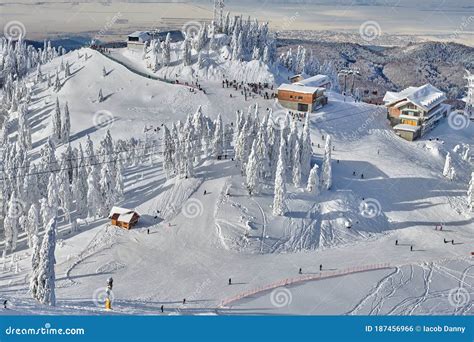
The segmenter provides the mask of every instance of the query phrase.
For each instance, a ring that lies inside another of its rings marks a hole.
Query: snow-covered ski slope
[[[329,104],[310,116],[314,161],[320,165],[324,144],[323,135],[333,137],[333,188],[315,197],[288,185],[288,213],[283,218],[271,215],[272,191],[268,189],[258,196],[248,197],[239,168],[232,160],[205,160],[196,169],[196,179],[165,181],[159,156],[150,164],[125,169],[125,200],[120,205],[134,208],[143,215],[140,226],[129,231],[110,226],[106,219],[82,221],[79,234],[68,235],[69,227],[60,220],[56,254],[57,308],[37,305],[27,292],[31,252],[25,248],[24,236],[20,235],[19,249],[15,254],[20,269],[11,268],[8,258],[0,269],[0,296],[9,299],[11,308],[1,313],[66,314],[104,313],[97,303],[108,277],[114,277],[114,298],[112,314],[159,314],[160,305],[164,305],[166,314],[327,314],[473,314],[473,269],[474,221],[466,206],[466,188],[472,165],[451,150],[459,143],[474,145],[474,124],[463,130],[453,130],[446,121],[417,143],[400,140],[389,128],[383,108],[343,99],[339,94],[330,94]],[[235,121],[235,111],[259,102],[262,117],[267,107],[280,114],[278,103],[258,97],[246,102],[240,92],[222,88],[221,82],[206,81],[201,83],[206,92],[190,92],[189,87],[164,83],[141,76],[95,51],[85,49],[63,56],[72,66],[72,75],[57,94],[40,86],[34,88],[30,111],[35,155],[52,131],[50,116],[57,96],[62,105],[67,100],[71,114],[71,144],[76,145],[89,135],[97,142],[109,128],[114,139],[144,136],[144,125],[156,127],[181,120],[201,106],[205,114],[214,118],[221,112],[225,123]],[[386,263],[391,264],[389,269],[351,274],[287,287],[292,303],[281,307],[271,300],[271,292],[259,293],[220,309],[221,300],[298,275],[299,267],[307,275]],[[456,181],[447,181],[442,175],[444,156],[450,150],[457,173]],[[468,291],[469,298],[458,307],[449,301],[449,291],[456,286]],[[59,57],[42,68],[43,73],[53,73],[60,62]],[[105,102],[97,102],[98,89],[103,91]],[[433,229],[440,222],[445,226],[442,232]],[[455,240],[456,244],[444,244],[443,238]],[[109,74],[102,76],[103,66]]]

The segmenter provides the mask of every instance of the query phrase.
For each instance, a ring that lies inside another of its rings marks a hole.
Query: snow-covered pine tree
[[[474,211],[474,172],[472,172],[471,175],[471,179],[469,183],[469,186],[467,194],[468,204],[469,207],[471,211]]]
[[[318,193],[319,195],[319,186],[320,182],[318,173],[319,169],[319,167],[316,163],[311,170],[309,175],[306,189],[307,191],[317,195]]]
[[[100,188],[97,179],[97,171],[93,170],[95,171],[89,173],[87,180],[87,186],[88,190],[87,195],[87,203],[88,217],[94,218],[98,215],[100,207],[100,200],[101,200],[99,196],[100,192]],[[96,166],[93,166],[93,169],[96,169]]]
[[[258,144],[257,140],[254,140],[251,151],[246,168],[246,184],[248,191],[250,195],[257,194],[260,192],[261,182],[261,177],[260,179],[261,171],[261,161],[258,157]]]
[[[21,207],[21,203],[18,199],[16,191],[13,192],[7,206],[7,211],[6,216],[3,223],[4,227],[5,243],[5,250],[16,251],[17,240],[18,238],[19,218]]]
[[[191,42],[189,37],[186,37],[183,43],[183,62],[184,66],[189,66],[192,64],[191,51]]]
[[[70,115],[68,106],[68,102],[66,102],[64,109],[64,113],[62,121],[61,134],[61,138],[64,143],[68,143],[69,142],[71,126],[70,121]]]
[[[207,26],[208,25],[205,24],[201,25],[200,29],[196,38],[196,41],[195,48],[198,53],[202,51],[205,47],[207,45],[208,39],[208,35]]]
[[[46,228],[46,232],[43,238],[39,255],[40,262],[37,268],[37,272],[36,276],[37,280],[36,298],[40,303],[52,306],[56,306],[55,287],[55,269],[54,269],[56,261],[55,256],[57,219],[55,216],[48,224]]]
[[[54,91],[58,93],[61,88],[61,82],[59,77],[59,73],[60,72],[56,71],[56,75],[54,83]]]
[[[59,205],[59,189],[56,177],[56,173],[51,173],[49,178],[48,187],[48,197],[47,197],[49,209],[50,208],[54,214],[56,212]]]
[[[18,143],[22,149],[26,150],[30,150],[32,146],[31,131],[30,125],[29,125],[27,116],[28,114],[27,107],[24,103],[19,106],[18,119]]]
[[[170,64],[171,58],[171,45],[170,47],[171,41],[170,34],[169,32],[166,36],[164,43],[163,41],[162,50],[162,56],[163,64],[164,66],[168,66]]]
[[[301,144],[302,142],[301,151],[301,172],[303,181],[307,180],[311,167],[312,150],[312,146],[310,132],[310,128],[309,113],[307,113],[303,130],[302,139]]]
[[[65,78],[69,77],[71,75],[69,62],[67,60],[64,71],[65,75]]]
[[[215,125],[213,141],[213,148],[212,153],[215,158],[218,158],[222,156],[224,147],[224,137],[223,124],[221,114],[219,114],[216,120],[214,125]]]
[[[453,180],[455,179],[456,175],[456,171],[452,162],[452,158],[450,152],[448,152],[446,156],[445,163],[443,171],[443,176],[452,181]]]
[[[107,76],[107,72],[105,66],[103,66],[102,72],[102,76],[105,77]]]
[[[299,139],[297,139],[292,151],[294,156],[293,161],[292,168],[292,179],[294,186],[298,188],[299,187],[301,186],[301,167],[300,150]]]
[[[31,267],[32,265],[29,285],[29,289],[31,294],[34,299],[37,299],[38,280],[37,276],[38,272],[38,267],[40,263],[40,257],[41,241],[37,235],[34,235],[32,241],[32,246],[33,250],[31,256]]]
[[[176,172],[175,167],[174,160],[173,155],[174,157],[174,143],[169,130],[164,124],[163,129],[163,166],[167,179],[171,179]]]
[[[260,179],[270,179],[272,175],[271,164],[269,157],[269,149],[267,133],[268,113],[260,124],[260,126],[257,135],[256,142],[257,146],[256,157],[260,162],[260,166],[258,171]]]
[[[34,238],[38,235],[39,225],[40,227],[39,220],[39,214],[37,206],[34,202],[28,211],[27,217],[26,228],[27,237],[28,245],[30,248],[34,246]]]
[[[324,156],[322,170],[322,176],[321,180],[323,188],[327,190],[329,190],[332,186],[332,167],[331,163],[332,161],[331,157],[332,149],[332,140],[330,135],[327,135],[326,140]]]
[[[70,222],[70,214],[72,210],[72,201],[73,201],[70,183],[69,180],[69,174],[67,169],[65,166],[65,161],[61,165],[61,171],[57,175],[57,180],[59,184],[58,191],[59,205],[63,210],[65,214],[65,220]]]
[[[61,112],[59,104],[59,100],[60,99],[56,98],[55,110],[52,117],[53,127],[53,134],[54,138],[58,141],[60,141],[62,136],[61,133],[62,129],[61,118]]]
[[[286,199],[285,201],[286,193],[286,186],[284,178],[285,178],[286,168],[285,158],[286,154],[284,144],[282,141],[280,148],[278,162],[276,170],[274,191],[273,210],[273,215],[277,216],[281,216],[285,214],[286,210]]]
[[[100,201],[99,215],[106,218],[113,205],[115,186],[114,181],[116,180],[111,177],[110,167],[108,162],[102,165],[99,185],[100,187],[101,200]]]
[[[83,156],[80,159],[77,172],[77,176],[73,179],[73,183],[72,187],[76,206],[76,215],[81,218],[86,216],[87,214],[88,193],[87,170],[85,164]],[[82,155],[82,147],[80,150],[80,155]]]

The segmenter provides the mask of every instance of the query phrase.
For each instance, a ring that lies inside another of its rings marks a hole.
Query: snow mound
[[[380,203],[373,199],[365,199],[359,198],[351,191],[326,192],[320,195],[310,194],[298,189],[291,188],[290,194],[287,199],[288,212],[282,217],[276,217],[271,214],[272,198],[272,189],[267,189],[259,196],[248,197],[241,176],[235,176],[231,180],[220,197],[216,212],[216,225],[217,233],[224,248],[246,253],[287,253],[299,251],[306,251],[352,243],[370,238],[390,229],[388,219],[382,211]],[[226,193],[232,194],[227,197]]]

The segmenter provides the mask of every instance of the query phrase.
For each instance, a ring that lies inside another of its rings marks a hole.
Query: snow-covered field
[[[332,153],[333,187],[316,196],[288,184],[287,215],[275,217],[272,213],[273,190],[268,185],[260,194],[249,197],[239,167],[232,159],[218,161],[208,158],[197,164],[195,178],[165,180],[161,158],[157,153],[149,163],[126,168],[124,172],[125,194],[120,206],[133,208],[143,215],[139,225],[128,231],[110,225],[107,219],[81,221],[78,233],[69,234],[70,227],[60,218],[56,251],[56,308],[37,304],[28,293],[31,250],[26,248],[25,235],[20,233],[19,246],[13,257],[8,256],[0,269],[0,297],[8,299],[10,308],[0,313],[61,314],[103,314],[103,290],[108,277],[114,277],[113,309],[106,314],[159,314],[161,304],[167,314],[474,314],[474,271],[472,255],[474,242],[474,219],[467,207],[466,190],[473,165],[452,150],[459,144],[474,146],[474,123],[461,130],[453,130],[445,120],[423,139],[413,142],[402,141],[389,129],[384,108],[352,101],[330,92],[329,104],[310,116],[310,129],[313,145],[313,162],[321,165],[325,141],[322,136],[331,135],[334,148]],[[181,84],[169,84],[142,76],[92,49],[69,52],[64,58],[71,66],[71,74],[57,94],[43,83],[33,86],[29,112],[33,133],[33,156],[38,154],[41,147],[53,131],[50,118],[57,97],[63,105],[67,100],[71,114],[71,146],[83,145],[88,134],[97,143],[109,128],[114,139],[151,136],[154,130],[144,133],[144,126],[155,128],[181,120],[201,107],[204,114],[214,119],[221,113],[224,123],[235,122],[235,112],[258,103],[262,117],[271,108],[276,113],[282,112],[277,102],[256,95],[246,101],[240,92],[222,87],[221,81],[213,78],[199,82],[206,92],[194,91]],[[309,275],[322,278],[255,293],[221,307],[222,302],[258,288],[270,286],[288,278],[303,278]],[[453,182],[441,176],[446,152],[451,152],[457,175]],[[146,68],[126,53],[114,51],[128,63],[146,73]],[[42,72],[54,74],[61,61],[60,56],[42,67]],[[382,264],[387,268],[351,273],[359,267],[376,268]],[[271,77],[268,70],[254,69],[262,78]],[[102,102],[96,101],[100,88],[105,98]],[[454,244],[444,243],[442,239],[455,240]],[[442,222],[443,231],[434,230]],[[103,67],[109,73],[102,77]],[[172,74],[185,71],[172,69]]]

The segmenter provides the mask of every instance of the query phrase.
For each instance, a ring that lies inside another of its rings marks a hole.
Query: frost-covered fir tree
[[[296,140],[296,144],[294,146],[292,155],[293,154],[294,155],[292,167],[293,167],[292,172],[292,180],[295,187],[300,187],[301,185],[301,166],[300,151],[300,147],[299,140]]]
[[[218,158],[222,156],[224,148],[224,129],[221,114],[219,114],[215,122],[215,126],[213,140],[213,146],[212,153],[214,157]]]
[[[35,297],[40,303],[52,306],[56,306],[55,287],[55,269],[54,269],[56,261],[55,257],[56,237],[57,218],[53,218],[48,224],[46,228],[46,232],[43,238],[39,255],[39,264],[35,275],[37,283],[37,287],[35,293]]]
[[[307,191],[317,195],[318,193],[319,195],[319,182],[320,184],[318,172],[319,171],[319,167],[316,163],[311,170],[309,175],[306,189]]]
[[[54,83],[54,91],[57,92],[61,89],[61,82],[59,77],[59,73],[60,72],[56,71],[56,75]]]
[[[39,225],[40,227],[39,218],[39,214],[37,206],[34,202],[28,211],[27,218],[26,229],[28,245],[30,247],[34,247],[34,238],[38,235]]]
[[[80,155],[79,164],[77,170],[77,176],[73,178],[72,192],[74,196],[76,208],[76,215],[82,218],[87,215],[88,187],[87,177],[88,179],[87,170],[81,146],[80,148],[79,157]]]
[[[100,208],[100,189],[96,175],[98,171],[94,171],[89,174],[87,181],[87,186],[88,190],[87,195],[87,201],[88,217],[94,218],[98,215]]]
[[[100,204],[99,215],[102,217],[106,217],[113,205],[115,187],[114,180],[111,176],[110,167],[108,162],[102,165],[99,184],[100,188],[101,199]]]
[[[166,36],[165,40],[162,45],[162,56],[163,64],[164,66],[168,66],[170,64],[171,58],[171,41],[170,34],[169,32]]]
[[[19,106],[18,119],[18,143],[22,149],[26,150],[30,150],[32,146],[31,129],[28,121],[27,114],[28,116],[27,105],[23,104]]]
[[[69,62],[67,60],[64,71],[65,75],[65,78],[69,77],[71,74]]]
[[[199,53],[200,52],[204,49],[207,44],[208,40],[208,35],[207,26],[208,25],[204,24],[202,25],[201,25],[200,29],[196,38],[195,50]]]
[[[34,235],[32,241],[32,246],[33,250],[31,256],[31,272],[29,285],[29,289],[32,296],[35,300],[37,298],[38,280],[37,275],[38,271],[38,267],[40,263],[40,259],[41,241],[37,235]]]
[[[261,171],[261,161],[258,157],[258,144],[257,140],[254,140],[251,151],[246,168],[246,184],[248,191],[250,195],[257,194],[260,192],[261,182],[261,177],[260,179]]]
[[[321,182],[324,189],[329,190],[332,186],[332,166],[331,164],[332,160],[331,156],[332,150],[332,140],[330,135],[327,135],[326,139],[325,150],[323,159],[322,174]]]
[[[49,208],[51,208],[52,212],[56,212],[59,205],[59,189],[56,177],[56,173],[51,173],[49,178],[48,187],[48,198],[47,196],[48,204]]]
[[[172,137],[171,137],[169,129],[165,126],[163,126],[163,166],[167,179],[172,178],[175,173],[174,155],[174,145]]]
[[[7,211],[6,216],[4,220],[5,250],[15,251],[17,243],[18,236],[19,222],[19,217],[22,213],[21,212],[22,202],[18,198],[15,190],[12,194],[7,206]]]
[[[68,170],[66,169],[64,164],[61,165],[61,170],[58,174],[57,177],[59,185],[58,188],[59,206],[64,210],[66,222],[70,220],[70,214],[72,210],[72,201],[73,201],[72,197],[71,186],[70,186]]]
[[[285,202],[286,192],[285,175],[286,171],[285,154],[286,154],[285,149],[283,141],[280,146],[280,150],[278,162],[276,171],[275,180],[274,192],[273,209],[273,215],[280,216],[284,215],[286,211],[286,200]]]
[[[67,101],[64,108],[64,116],[63,114],[61,133],[61,138],[64,143],[68,143],[69,142],[71,126],[70,119],[70,115]]]
[[[271,163],[269,157],[269,150],[267,132],[268,116],[267,114],[260,124],[260,126],[257,134],[256,143],[257,144],[256,157],[260,162],[259,172],[260,176],[260,179],[268,179],[272,176]]]
[[[183,43],[183,62],[184,66],[189,66],[192,64],[191,51],[191,43],[190,38],[186,37]]]
[[[102,72],[102,76],[105,77],[107,76],[107,72],[105,66],[103,66]]]
[[[469,207],[471,211],[474,211],[474,172],[472,172],[471,175],[471,179],[469,183],[469,186],[467,194],[468,204]]]
[[[311,168],[312,146],[310,132],[310,128],[309,113],[306,116],[301,142],[302,146],[301,147],[301,169],[302,181],[307,180]]]
[[[456,172],[454,166],[452,162],[452,158],[450,153],[448,152],[446,156],[445,163],[443,171],[443,176],[450,180],[454,180],[456,176]]]
[[[60,141],[62,136],[61,131],[62,133],[61,112],[58,98],[56,98],[55,110],[52,117],[53,127],[53,134],[54,138],[58,141]]]

